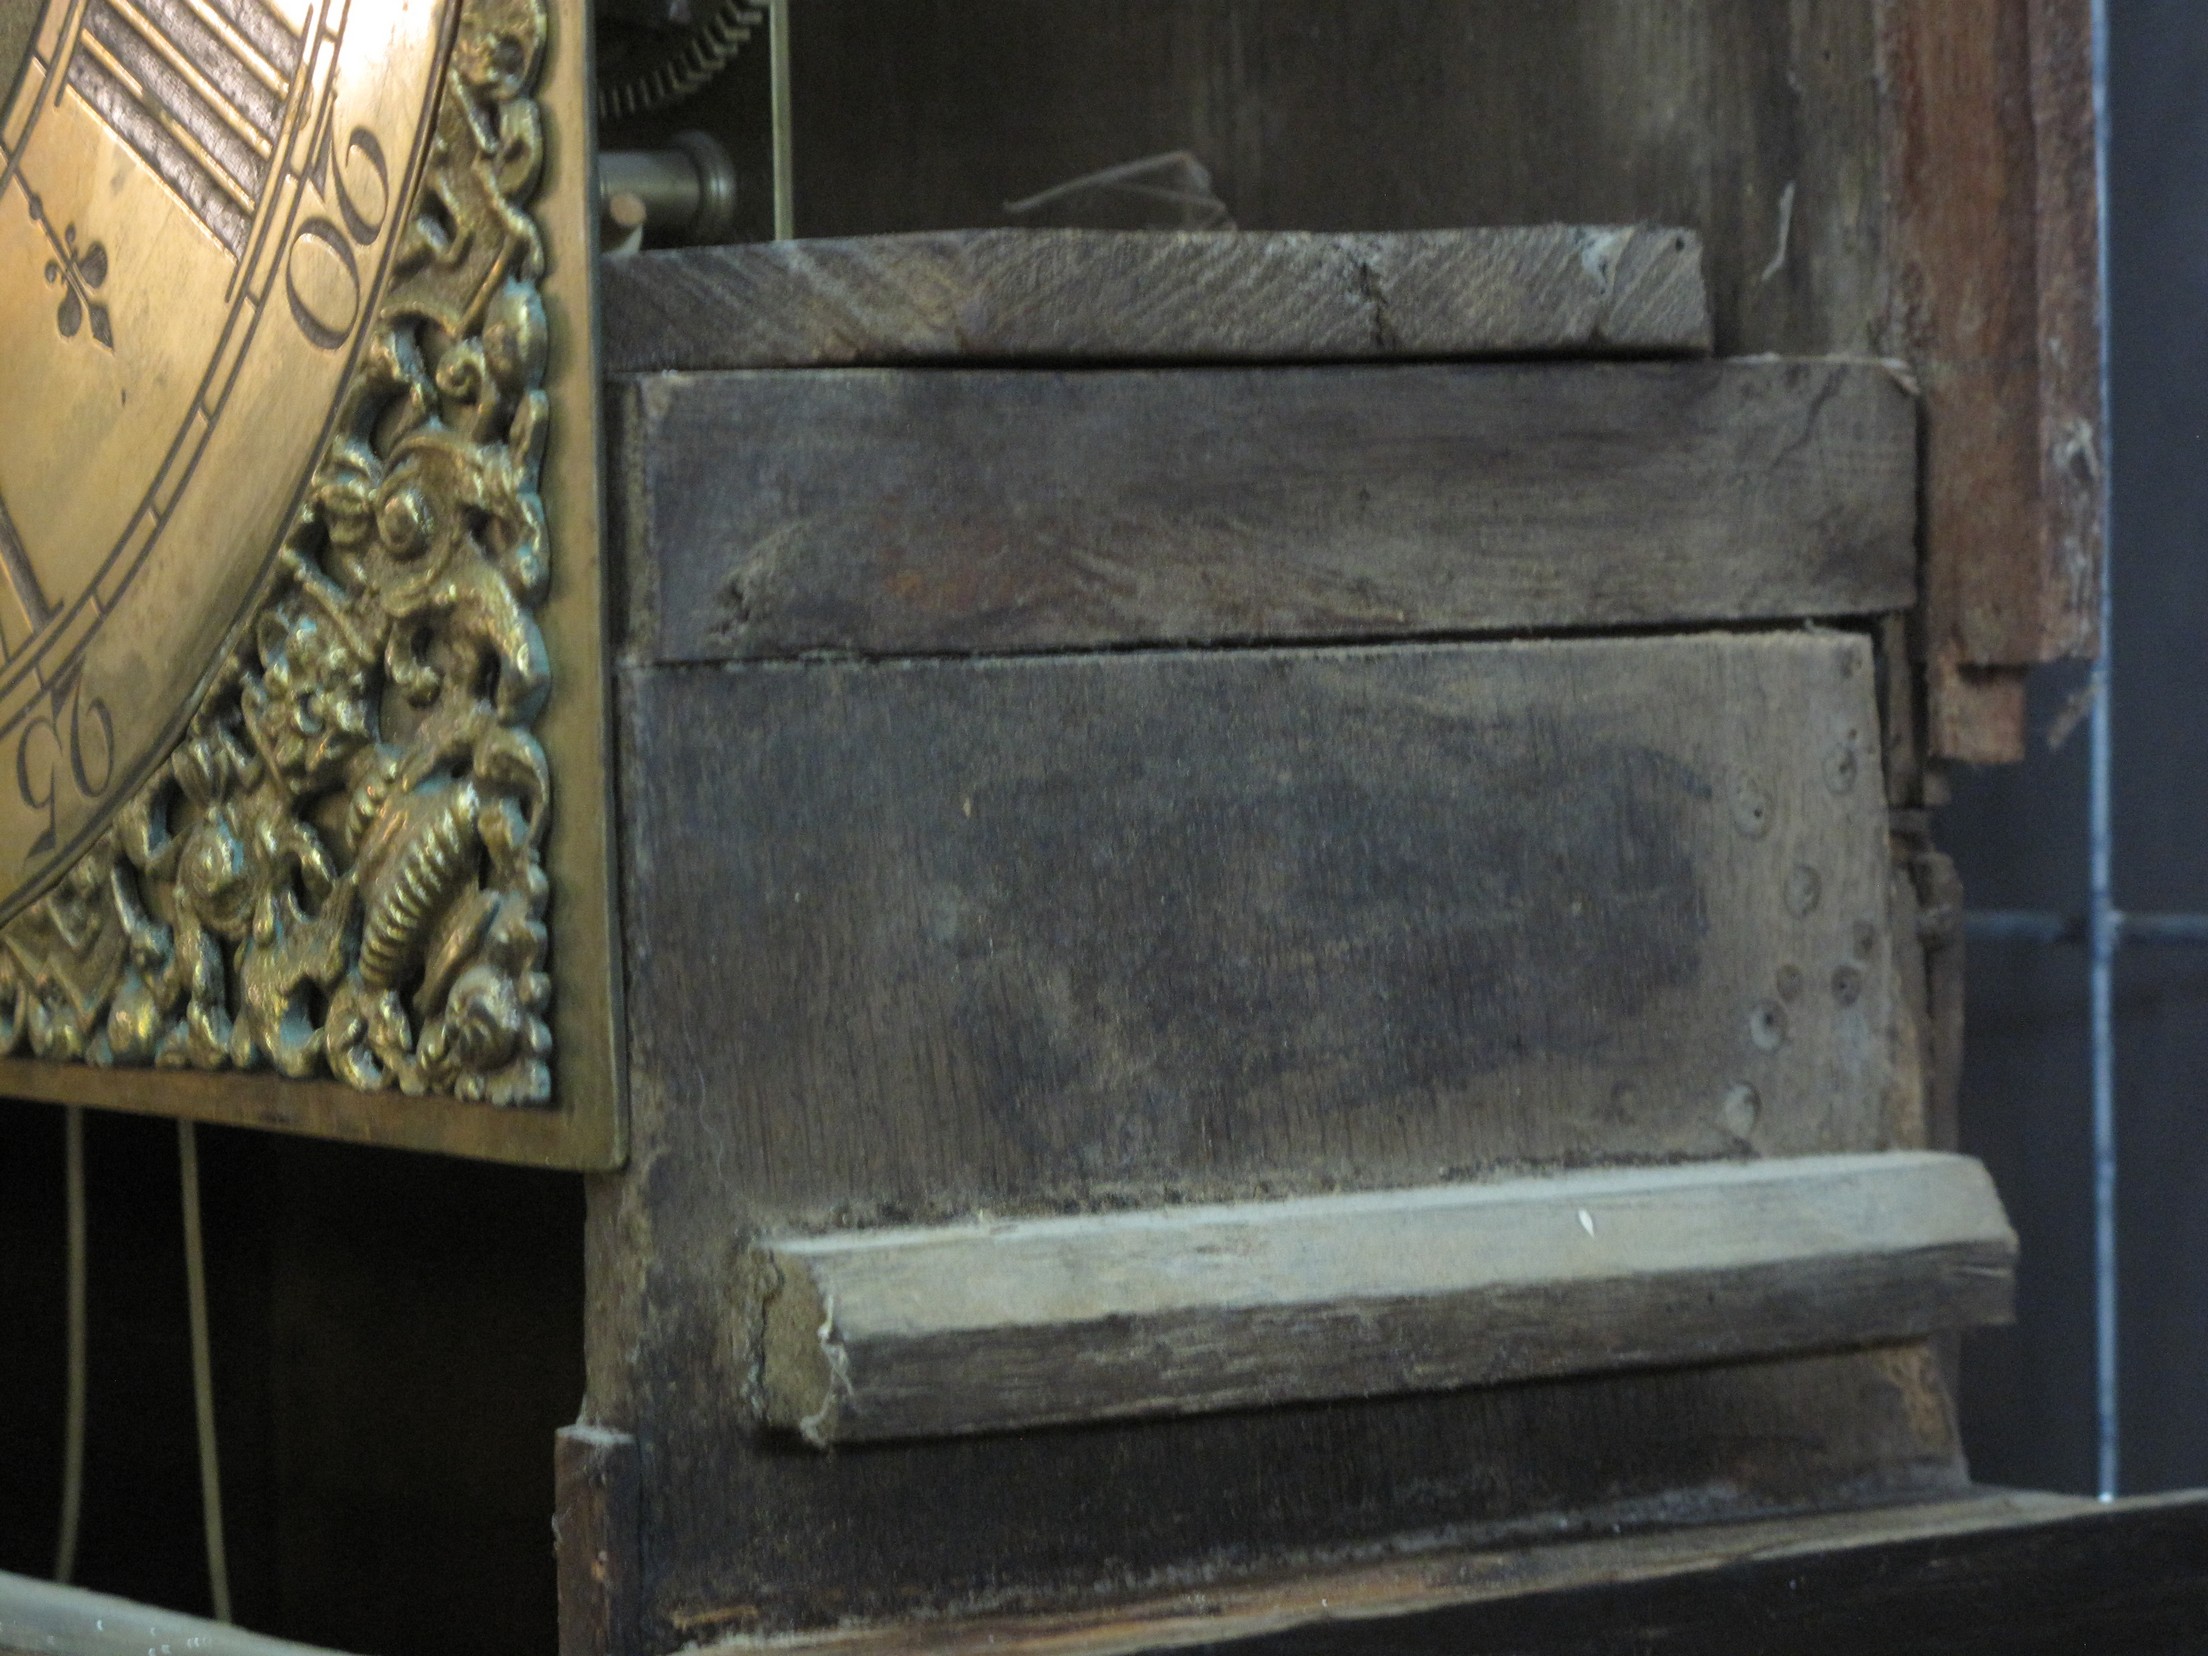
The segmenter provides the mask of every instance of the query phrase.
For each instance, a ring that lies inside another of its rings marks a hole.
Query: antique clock
[[[0,429],[0,1013],[0,1088],[18,1095],[248,1122],[502,1158],[587,1166],[618,1160],[605,785],[585,40],[539,0],[55,0],[36,15],[0,138],[0,355],[15,411]]]
[[[312,1459],[342,1437],[423,1512],[493,1481],[472,1428],[374,1438],[362,1420],[457,1376],[509,1414],[505,1380],[575,1375],[574,1415],[530,1422],[555,1487],[560,1648],[580,1656],[688,1650],[1526,1648],[1513,1629],[1451,1637],[1526,1598],[1618,1603],[1621,1581],[1692,1600],[1733,1649],[1749,1571],[1790,1616],[1803,1559],[1933,1557],[1911,1578],[1942,1614],[1965,1601],[1940,1583],[1950,1546],[2061,1585],[2019,1548],[2168,1522],[2195,1554],[2206,1504],[2121,1512],[1970,1483],[1951,1384],[1951,1336],[2009,1314],[2016,1236],[1986,1170],[1955,1147],[1961,959],[1953,868],[1932,847],[1940,764],[1998,755],[2035,656],[1961,629],[1949,607],[1998,558],[1964,536],[1997,494],[1984,453],[2038,479],[2040,431],[2099,420],[2053,307],[2027,339],[1983,339],[1979,249],[1943,262],[1923,249],[1970,202],[1925,204],[1927,109],[2040,153],[2092,121],[2076,31],[1951,27],[1948,8],[822,1],[805,9],[811,228],[791,236],[786,80],[771,70],[773,238],[734,242],[729,177],[707,139],[599,156],[592,122],[671,135],[662,105],[710,76],[763,16],[741,0],[0,0],[0,1094],[591,1171],[502,1277],[472,1251],[499,1230],[495,1185],[567,1183],[438,1163],[440,1216],[461,1212],[434,1273],[381,1252],[403,1225],[319,1235],[319,1215],[241,1210],[311,1299],[317,1260],[340,1253],[380,1306],[326,1353],[273,1297],[258,1327],[278,1363],[359,1372],[335,1412],[234,1430]],[[531,1303],[534,1343],[488,1325],[438,1324],[434,1386],[382,1372],[378,1335],[426,1301]],[[2048,176],[1975,241],[2055,261],[2098,209]],[[2036,534],[2098,510],[2056,470],[2022,508]],[[396,1602],[467,1574],[464,1548],[373,1585]],[[317,1495],[279,1493],[264,1533],[315,1537]],[[417,1158],[298,1155],[332,1178]],[[701,246],[643,251],[639,229],[679,220]],[[202,1444],[213,1445],[207,1340],[195,1327]],[[312,1408],[318,1385],[266,1386],[274,1409]]]

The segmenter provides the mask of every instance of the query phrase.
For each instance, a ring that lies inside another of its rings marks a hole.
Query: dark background
[[[2110,227],[2112,348],[2115,902],[2130,911],[2208,911],[2208,750],[2200,715],[2208,700],[2208,161],[2208,7],[2191,0],[2113,0],[2110,24]],[[2085,1492],[2095,1484],[2089,1033],[2086,952],[2076,947],[1979,942],[1971,944],[1962,1120],[1965,1147],[1988,1160],[2022,1239],[2018,1325],[1967,1341],[1962,1408],[1974,1475],[1984,1481]],[[2131,947],[2119,954],[2116,988],[2120,1200],[2122,1489],[2131,1493],[2208,1484],[2208,949]],[[2023,767],[1960,774],[1938,836],[1958,862],[1972,906],[2083,910],[2087,887],[2087,736],[2082,724],[2057,752],[2039,738],[2083,679],[2083,669],[2054,669],[2033,681],[2034,753]]]
[[[556,1647],[552,1547],[552,1433],[575,1418],[582,1392],[582,1184],[574,1177],[202,1126],[199,1135],[213,1358],[233,1608],[241,1625],[350,1651],[546,1655]],[[77,1583],[128,1598],[208,1614],[183,1264],[176,1125],[162,1119],[86,1113],[90,1332],[87,1458]],[[0,1389],[9,1417],[0,1463],[0,1569],[41,1576],[53,1572],[64,1408],[62,1110],[0,1101]]]

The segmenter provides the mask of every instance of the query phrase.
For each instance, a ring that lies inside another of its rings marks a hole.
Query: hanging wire
[[[201,1216],[199,1165],[194,1124],[187,1119],[178,1122],[184,1239],[193,1381],[207,1564],[215,1619],[225,1623],[232,1621],[214,1412],[210,1340]]]
[[[788,241],[795,237],[791,89],[791,65],[788,0],[767,0],[770,20],[770,83],[774,240]]]
[[[66,1392],[61,1501],[54,1580],[68,1585],[74,1574],[81,1520],[88,1379],[86,1197],[82,1108],[69,1105],[64,1114],[66,1233]]]

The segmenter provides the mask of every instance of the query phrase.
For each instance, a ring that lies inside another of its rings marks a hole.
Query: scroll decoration
[[[538,485],[548,426],[543,240],[529,211],[543,167],[543,122],[533,92],[547,36],[543,0],[467,0],[450,57],[422,182],[376,319],[266,593],[168,756],[52,889],[0,931],[0,1051],[97,1064],[255,1068],[504,1106],[550,1100],[545,842],[551,798],[549,767],[531,728],[549,693],[552,668],[535,616],[547,590],[549,549]],[[97,719],[98,705],[57,684],[51,701],[62,724]],[[56,729],[63,753],[98,752],[98,730]]]

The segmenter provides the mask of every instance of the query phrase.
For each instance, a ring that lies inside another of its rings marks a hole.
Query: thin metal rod
[[[2091,930],[2089,915],[2023,910],[1970,910],[1964,918],[1965,936],[1974,941],[2015,941],[2054,945],[2088,944]],[[2208,946],[2208,913],[2143,913],[2114,909],[2107,918],[2119,949],[2140,945],[2192,947]]]
[[[186,1119],[178,1122],[184,1237],[193,1381],[205,1539],[211,1597],[216,1621],[227,1623],[232,1620],[226,1555],[211,1368],[211,1353],[201,1213],[199,1167],[194,1123]]]
[[[2051,945],[2084,943],[2088,935],[2085,916],[2041,911],[2002,910],[1969,910],[1964,915],[1964,933],[1969,941],[2017,941]]]
[[[2103,555],[2099,599],[2099,652],[2093,664],[2089,741],[2089,888],[2097,1431],[2099,1496],[2113,1501],[2120,1487],[2119,1341],[2117,1195],[2118,1170],[2113,1003],[2116,954],[2121,941],[2113,893],[2112,710],[2114,524],[2106,503],[2111,461],[2109,359],[2111,353],[2107,213],[2108,100],[2107,0],[2093,0],[2093,92],[2096,144],[2101,421],[2098,442],[2103,488]]]
[[[64,1112],[66,1235],[66,1391],[61,1502],[54,1580],[67,1585],[73,1578],[81,1524],[88,1382],[86,1189],[82,1108],[70,1105]]]
[[[2208,945],[2208,914],[2136,914],[2119,911],[2116,917],[2119,923],[2119,940],[2122,945],[2143,944],[2194,946]]]
[[[792,139],[789,0],[768,0],[769,17],[774,233],[776,241],[795,238]]]

